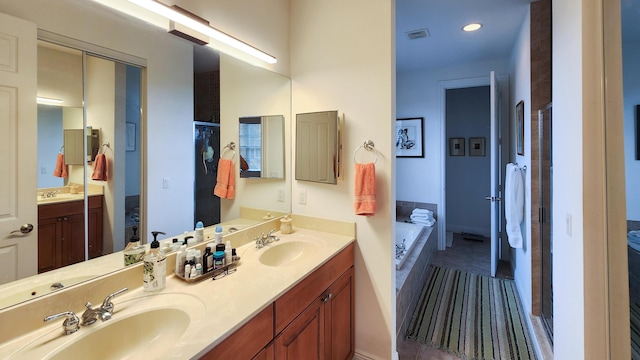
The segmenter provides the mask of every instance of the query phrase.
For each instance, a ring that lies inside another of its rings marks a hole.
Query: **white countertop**
[[[214,281],[208,278],[196,283],[188,283],[171,275],[167,277],[167,287],[156,295],[149,296],[140,288],[133,289],[113,299],[115,310],[111,320],[80,328],[76,333],[66,336],[61,334],[61,320],[57,320],[0,346],[0,358],[7,358],[18,349],[48,337],[46,349],[38,349],[47,352],[41,353],[44,357],[55,348],[61,348],[95,330],[138,312],[147,311],[146,302],[152,307],[169,307],[180,308],[180,297],[195,299],[184,303],[184,309],[188,308],[200,314],[193,316],[186,331],[168,350],[156,356],[165,359],[177,359],[196,358],[205,354],[279,297],[354,241],[355,237],[299,228],[295,228],[294,233],[285,235],[275,232],[280,238],[280,242],[274,242],[261,249],[256,249],[254,243],[249,243],[238,248],[237,252],[241,260],[236,272]],[[304,259],[276,267],[264,265],[259,260],[259,256],[270,248],[293,240],[315,243],[317,247],[305,254]],[[144,352],[148,359],[154,357],[152,352]],[[153,344],[141,344],[146,348],[153,348]]]

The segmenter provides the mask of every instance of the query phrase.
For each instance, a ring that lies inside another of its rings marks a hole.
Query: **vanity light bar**
[[[62,105],[63,101],[64,100],[59,99],[42,97],[37,97],[37,102],[38,104],[51,105]]]
[[[268,63],[273,64],[277,62],[276,58],[212,27],[197,21],[163,4],[153,0],[128,0],[137,5],[193,30],[208,36],[213,39],[219,41],[236,49],[244,52],[252,56]]]

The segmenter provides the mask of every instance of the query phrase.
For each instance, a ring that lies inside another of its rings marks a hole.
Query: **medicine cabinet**
[[[341,160],[340,152],[341,144],[340,140],[341,126],[341,120],[337,111],[325,111],[321,112],[296,114],[296,180],[301,180],[333,184],[337,184],[337,180],[340,176]]]

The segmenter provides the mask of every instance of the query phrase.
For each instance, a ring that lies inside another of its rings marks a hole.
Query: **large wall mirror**
[[[0,12],[36,23],[39,27],[38,62],[38,96],[44,99],[37,106],[37,161],[19,161],[37,167],[38,183],[33,192],[38,208],[50,220],[37,222],[38,234],[50,237],[53,241],[43,242],[37,256],[44,261],[40,273],[0,285],[0,309],[49,293],[54,278],[65,287],[124,268],[122,251],[134,225],[140,227],[141,238],[146,241],[150,230],[154,221],[164,223],[164,215],[174,222],[167,236],[177,235],[194,228],[194,199],[188,199],[184,209],[174,209],[163,200],[159,206],[153,206],[158,199],[169,199],[174,190],[194,194],[193,175],[184,176],[174,169],[183,164],[196,164],[188,155],[174,161],[158,151],[158,144],[170,154],[185,147],[184,153],[193,154],[193,133],[195,116],[162,116],[169,112],[191,107],[194,95],[193,80],[199,70],[197,62],[214,63],[216,68],[205,71],[219,73],[219,118],[205,119],[220,128],[220,145],[239,140],[238,119],[249,114],[281,114],[280,142],[285,149],[290,149],[290,80],[286,77],[210,50],[193,52],[194,66],[184,63],[180,54],[165,45],[178,43],[177,48],[193,50],[192,44],[124,14],[113,14],[96,4],[89,5],[75,0],[65,0],[59,5],[44,3],[41,10],[19,2],[0,2]],[[276,213],[291,212],[291,171],[287,169],[291,156],[290,152],[282,151],[283,164],[277,170],[279,178],[254,182],[249,179],[239,179],[236,198],[219,202],[219,222],[228,222],[240,217],[242,208],[262,209]],[[59,155],[65,155],[64,136],[65,128],[83,134],[87,160],[77,164],[63,164],[66,175],[56,176]],[[71,24],[62,26],[51,18],[51,13],[71,11],[74,15],[92,19],[96,31]],[[59,218],[69,223],[64,227],[77,241],[77,247],[63,255],[55,237]],[[106,182],[95,175],[98,153],[105,155],[107,168]],[[59,216],[55,204],[78,204],[68,216]],[[156,177],[166,171],[170,175],[168,190]],[[181,76],[178,86],[170,77],[177,73]],[[99,30],[107,27],[114,29],[114,36]],[[214,158],[218,158],[222,148],[214,148]],[[130,38],[115,35],[121,31],[128,32]],[[140,43],[147,47],[137,54]],[[64,101],[47,103],[45,98]],[[97,138],[99,145],[97,149],[92,143]],[[53,27],[58,33],[48,32]],[[167,73],[162,66],[172,69]]]

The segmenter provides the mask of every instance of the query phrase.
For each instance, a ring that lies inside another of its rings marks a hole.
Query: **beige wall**
[[[358,355],[382,359],[393,359],[395,324],[395,273],[392,266],[392,221],[395,217],[394,165],[395,159],[392,146],[395,114],[394,92],[395,86],[395,52],[393,35],[395,31],[395,1],[292,0],[291,5],[291,70],[293,101],[293,114],[316,111],[337,110],[345,115],[343,140],[344,180],[332,185],[294,180],[292,195],[294,213],[355,222],[357,231],[357,246],[355,263],[356,291],[356,351]],[[353,151],[366,140],[373,140],[379,154],[376,166],[377,212],[374,217],[355,216],[353,208],[354,180]],[[307,190],[307,205],[296,203],[299,190]]]

